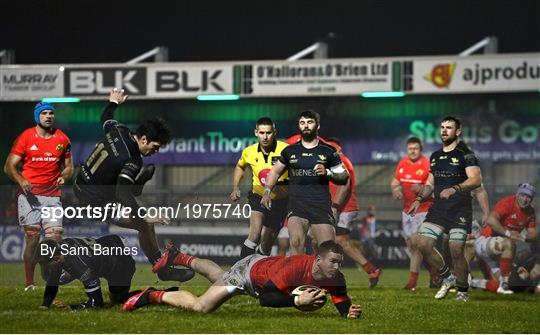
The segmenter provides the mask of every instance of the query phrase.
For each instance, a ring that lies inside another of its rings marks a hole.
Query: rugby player
[[[280,176],[288,169],[289,178],[288,227],[290,238],[291,254],[298,254],[303,253],[307,231],[310,225],[316,240],[320,243],[330,240],[335,240],[335,221],[331,208],[331,201],[328,185],[330,181],[340,185],[347,183],[349,176],[340,159],[337,151],[331,146],[319,140],[317,136],[320,125],[320,115],[312,110],[306,110],[299,115],[298,124],[302,136],[302,140],[283,149],[282,154],[268,175],[266,188],[260,204],[267,208],[271,209],[271,193]]]
[[[458,139],[462,131],[460,120],[452,116],[448,116],[441,121],[440,132],[443,148],[434,152],[431,156],[430,161],[431,172],[426,183],[407,212],[409,215],[415,213],[423,201],[430,197],[433,191],[435,196],[433,203],[428,212],[424,221],[420,226],[417,234],[413,235],[413,241],[418,247],[426,261],[438,269],[439,276],[442,280],[441,287],[435,296],[436,300],[444,298],[452,287],[457,286],[457,300],[468,301],[468,277],[469,271],[467,262],[464,256],[464,248],[467,236],[471,232],[472,216],[472,198],[471,191],[482,185],[482,178],[478,160],[473,151],[464,143]],[[451,272],[440,253],[435,247],[436,240],[447,230],[449,235],[449,247],[454,269],[455,277]]]
[[[260,205],[268,173],[281,154],[287,143],[275,139],[277,134],[274,122],[269,117],[263,117],[256,121],[255,135],[259,141],[243,150],[234,170],[233,181],[233,189],[230,195],[231,201],[237,201],[240,197],[240,183],[244,175],[246,168],[250,167],[252,174],[252,189],[248,196],[251,213],[249,227],[249,234],[242,247],[241,258],[254,253],[260,240],[259,253],[269,255],[273,244],[287,214],[287,188],[280,186],[287,183],[287,173],[283,174],[278,181],[278,186],[273,194],[271,211]]]
[[[403,204],[402,221],[403,234],[405,239],[406,245],[410,252],[410,272],[408,281],[405,287],[408,290],[416,290],[418,277],[423,258],[416,245],[411,243],[411,236],[417,232],[419,226],[424,220],[428,210],[432,204],[432,198],[429,197],[422,202],[414,214],[410,215],[406,213],[417,196],[419,192],[428,179],[430,168],[430,164],[428,158],[422,155],[422,143],[420,139],[416,137],[412,137],[407,140],[406,146],[407,150],[407,156],[402,158],[398,164],[391,182],[391,189],[394,199],[401,200]],[[427,264],[427,267],[430,274],[430,287],[436,287],[437,279],[437,270]]]
[[[171,264],[187,266],[208,279],[213,284],[206,292],[198,297],[187,291],[166,292],[148,288],[142,292],[129,298],[124,305],[124,310],[133,310],[148,304],[166,304],[192,311],[207,313],[213,312],[231,297],[237,294],[248,294],[258,299],[261,305],[265,307],[288,307],[317,304],[326,290],[331,296],[334,304],[341,316],[355,319],[359,317],[361,313],[360,305],[352,304],[347,292],[345,278],[339,269],[343,259],[343,249],[336,243],[332,241],[326,241],[319,245],[319,255],[276,256],[272,257],[257,254],[251,255],[235,263],[229,271],[225,271],[212,261],[181,253],[174,247],[166,251],[167,258],[153,266],[153,270],[156,271]],[[292,296],[291,292],[297,287],[303,285],[315,285],[323,290],[307,290],[297,297]]]
[[[18,198],[18,210],[19,224],[23,227],[25,235],[25,247],[23,257],[25,273],[25,291],[35,290],[34,279],[34,273],[35,265],[32,260],[34,254],[40,238],[40,233],[43,229],[45,237],[60,240],[63,234],[62,219],[54,220],[41,217],[41,209],[45,207],[62,207],[60,187],[73,175],[73,164],[71,156],[71,145],[68,136],[59,129],[54,128],[55,118],[55,109],[50,103],[39,102],[34,106],[34,119],[37,125],[27,129],[16,139],[6,160],[4,167],[4,171],[9,178],[19,185]],[[21,164],[21,173],[17,168]]]
[[[110,235],[95,239],[67,238],[57,241],[50,239],[45,239],[39,244],[34,257],[34,262],[41,265],[43,278],[46,282],[46,286],[41,307],[46,308],[51,306],[58,292],[62,270],[73,279],[79,279],[83,284],[88,300],[79,304],[70,305],[72,309],[103,307],[104,303],[100,282],[100,278],[106,278],[112,303],[124,303],[133,292],[129,292],[132,278],[135,272],[135,262],[131,255],[131,249],[125,247],[119,236]],[[63,303],[59,302],[59,307],[63,307]]]
[[[535,211],[531,204],[535,194],[535,187],[529,183],[521,183],[517,189],[516,194],[505,197],[499,201],[491,212],[487,220],[488,226],[483,229],[481,236],[476,239],[475,244],[476,255],[487,263],[493,269],[499,269],[499,286],[496,293],[506,294],[514,293],[509,289],[508,280],[511,272],[513,260],[515,256],[516,248],[516,241],[534,242],[537,238],[536,223],[536,216]],[[496,262],[498,258],[498,265]]]
[[[101,119],[103,126],[104,136],[96,145],[94,150],[83,164],[75,179],[74,188],[74,193],[82,204],[97,207],[102,207],[109,203],[119,203],[124,206],[131,208],[131,213],[138,213],[138,204],[135,197],[141,194],[145,183],[152,178],[155,169],[153,165],[144,166],[142,156],[149,156],[157,153],[160,147],[170,142],[170,130],[163,119],[155,118],[146,121],[133,133],[125,126],[113,119],[117,106],[125,102],[127,98],[123,90],[114,88],[109,97],[109,103],[103,112]],[[155,234],[154,224],[167,224],[170,220],[166,217],[140,217],[136,216],[127,218],[115,218],[111,220],[117,225],[125,228],[136,229],[139,233],[139,243],[150,263],[155,264],[161,256]],[[194,272],[188,269],[166,268],[158,273],[158,277],[162,280],[186,281],[194,277]]]
[[[516,265],[512,264],[512,268],[507,280],[507,287],[504,291],[513,292],[527,292],[540,294],[540,258],[538,252],[534,255],[527,250],[523,250],[517,255]],[[495,293],[504,293],[500,291],[501,285],[497,279],[471,279],[471,287],[476,288],[480,288]]]

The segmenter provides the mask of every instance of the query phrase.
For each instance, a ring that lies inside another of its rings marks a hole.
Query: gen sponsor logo
[[[437,64],[432,68],[431,72],[425,75],[424,79],[431,82],[434,85],[439,88],[448,88],[452,80],[454,73],[456,65],[455,63],[449,63],[445,64]]]

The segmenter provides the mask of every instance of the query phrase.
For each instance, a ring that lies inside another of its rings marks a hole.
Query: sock
[[[147,257],[147,258],[151,264],[155,264],[158,261],[162,254],[161,255],[161,251],[157,251],[154,255],[148,256]]]
[[[24,261],[25,276],[26,286],[33,285],[34,283],[34,272],[35,266],[32,261],[25,258]]]
[[[486,282],[485,289],[487,290],[491,292],[492,292],[496,293],[499,286],[499,282],[496,280],[489,280]]]
[[[377,269],[376,268],[370,261],[367,261],[366,263],[362,265],[362,267],[366,273],[370,273]]]
[[[486,289],[486,286],[488,282],[488,280],[484,279],[472,279],[471,283],[471,287],[477,288]]]
[[[449,267],[447,265],[443,265],[443,267],[442,268],[438,270],[439,277],[444,279],[450,276],[451,275]]]
[[[456,285],[458,293],[459,292],[467,292],[469,287],[468,281],[464,283],[456,281]]]
[[[430,281],[432,282],[436,282],[438,278],[438,272],[434,266],[427,264],[426,266],[430,274]]]
[[[183,253],[178,253],[174,259],[173,264],[176,265],[181,265],[187,267],[191,267],[191,265],[194,259],[198,258],[197,257]]]
[[[415,287],[417,286],[417,282],[419,273],[417,272],[410,272],[409,280],[408,281],[407,286]]]
[[[258,245],[255,251],[256,251],[257,254],[265,256],[269,256],[268,255],[264,253],[260,245]]]
[[[512,267],[512,259],[508,258],[502,258],[501,256],[500,261],[500,276],[503,277],[507,276],[510,274]]]
[[[149,300],[151,304],[161,304],[162,302],[163,295],[165,294],[165,291],[161,291],[161,290],[159,291],[154,291],[149,294]]]
[[[242,244],[241,254],[241,258],[244,258],[250,255],[255,253],[255,249],[256,249],[257,245],[256,243],[251,241],[248,239],[247,238],[244,242],[243,246]]]

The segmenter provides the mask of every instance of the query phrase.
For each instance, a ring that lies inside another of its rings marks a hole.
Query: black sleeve
[[[258,298],[261,306],[266,307],[280,308],[281,307],[294,307],[294,296],[290,295],[280,292],[273,282],[269,281],[265,286],[265,287],[260,293]]]
[[[342,317],[347,317],[348,313],[349,313],[349,309],[351,305],[351,301],[350,300],[346,300],[339,303],[335,304],[335,306]]]
[[[114,113],[116,109],[118,106],[119,105],[113,102],[109,102],[102,113],[101,118],[101,123],[104,124],[108,121],[113,119],[114,117]]]
[[[52,303],[56,296],[58,291],[58,286],[51,286],[47,285],[44,293],[42,306],[44,306],[49,307]]]
[[[48,272],[46,275],[44,274],[46,270],[42,270],[42,273],[47,284],[45,290],[43,297],[43,301],[42,306],[49,307],[52,303],[56,296],[58,291],[59,280],[61,273],[61,269],[56,269],[56,270]]]
[[[289,167],[290,163],[289,162],[289,157],[290,147],[287,147],[282,150],[280,155],[278,159],[278,160],[286,166]]]

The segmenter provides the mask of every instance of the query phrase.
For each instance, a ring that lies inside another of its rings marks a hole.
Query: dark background
[[[0,11],[0,49],[15,49],[17,64],[43,63],[89,63],[124,62],[156,46],[168,46],[170,53],[169,61],[195,61],[284,59],[301,50],[332,31],[335,35],[331,57],[356,57],[438,55],[455,55],[487,36],[498,36],[500,53],[540,51],[540,0],[510,1],[391,1],[383,0],[331,1],[157,1],[13,1],[2,3]]]

